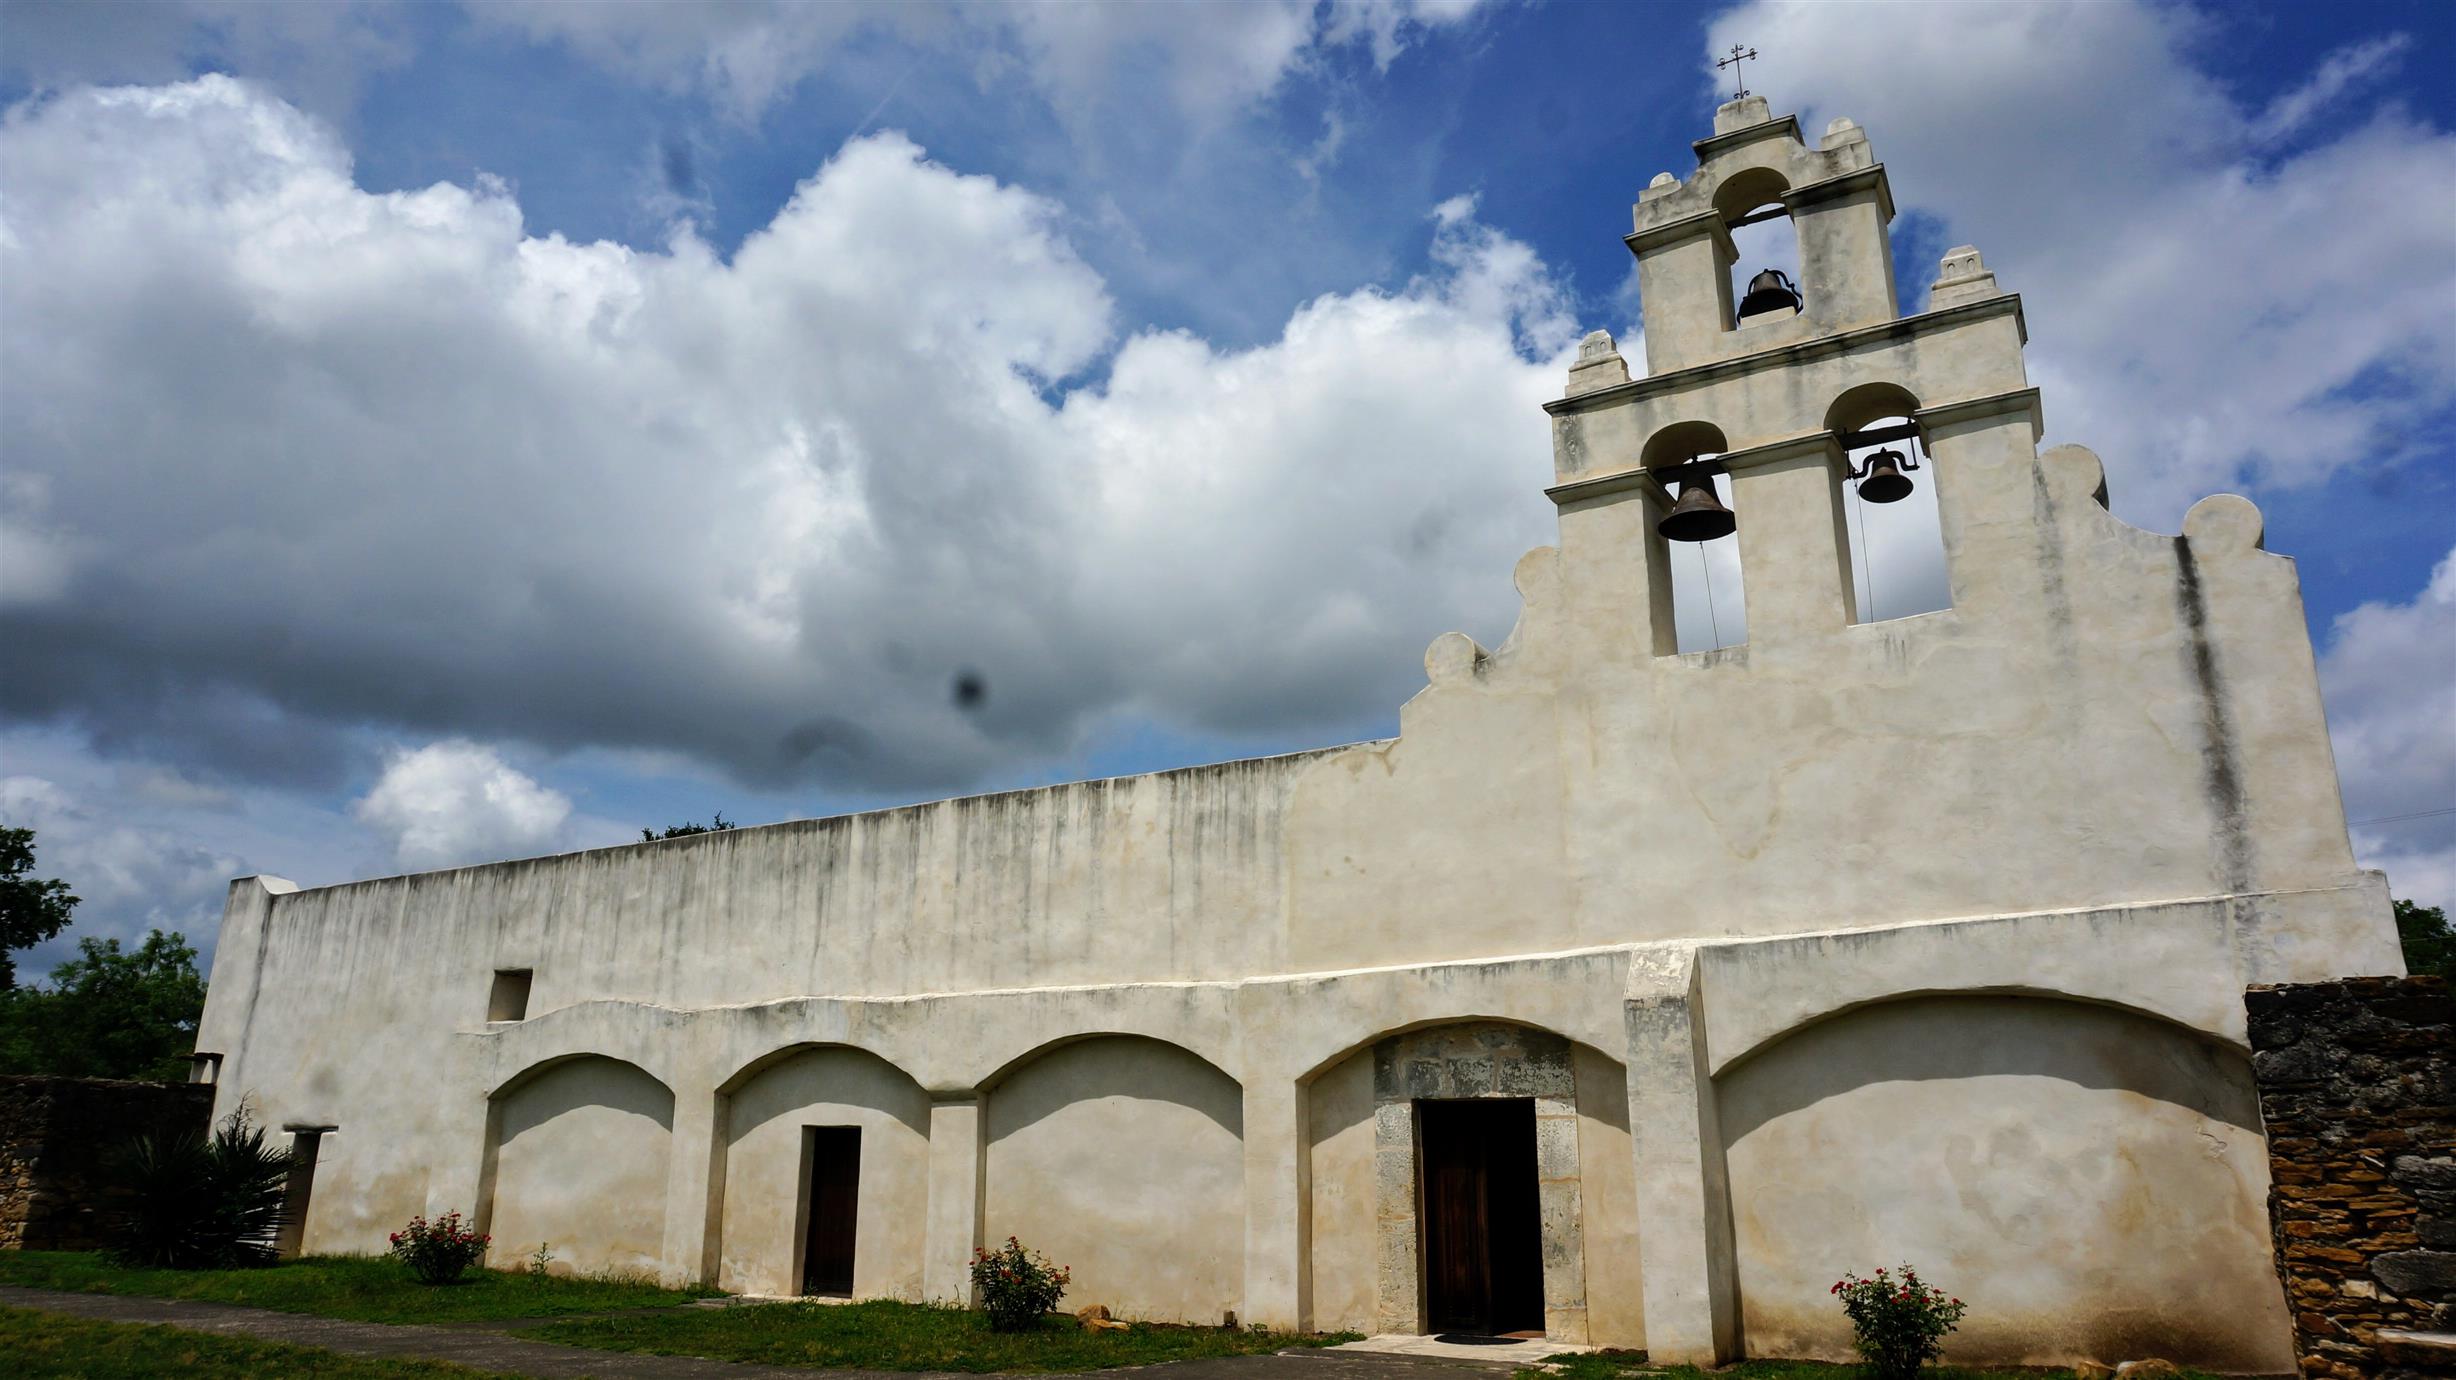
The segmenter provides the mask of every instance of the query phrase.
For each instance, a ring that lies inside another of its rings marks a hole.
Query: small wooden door
[[[859,1178],[860,1128],[848,1126],[806,1127],[810,1160],[806,1209],[802,1293],[850,1298],[853,1288]]]
[[[1524,1331],[1540,1334],[1544,1325],[1532,1098],[1418,1101],[1426,1318],[1429,1330],[1490,1335]]]

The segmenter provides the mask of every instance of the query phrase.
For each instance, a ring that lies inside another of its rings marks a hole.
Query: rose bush
[[[422,1215],[414,1217],[403,1230],[391,1234],[389,1254],[407,1264],[419,1280],[428,1284],[446,1284],[456,1280],[483,1256],[491,1238],[468,1228],[456,1210],[430,1221]]]
[[[997,1251],[977,1249],[970,1268],[972,1280],[993,1330],[1012,1332],[1034,1326],[1057,1305],[1071,1279],[1069,1270],[1022,1246],[1012,1235]]]
[[[1861,1279],[1848,1271],[1829,1291],[1839,1297],[1854,1329],[1856,1349],[1876,1380],[1912,1380],[1925,1362],[1940,1355],[1942,1339],[1955,1329],[1965,1310],[1963,1302],[1920,1280],[1911,1266],[1904,1264],[1897,1279],[1880,1267],[1871,1278]]]

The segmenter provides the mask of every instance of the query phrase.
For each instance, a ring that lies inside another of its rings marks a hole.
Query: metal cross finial
[[[1738,100],[1750,94],[1744,86],[1739,84],[1741,79],[1739,64],[1745,60],[1757,59],[1759,53],[1753,48],[1735,44],[1731,50],[1730,56],[1717,62],[1718,69],[1728,67],[1734,69],[1735,91],[1733,99]]]

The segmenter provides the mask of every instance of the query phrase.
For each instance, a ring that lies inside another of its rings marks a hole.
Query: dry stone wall
[[[2250,1039],[2271,1161],[2271,1212],[2278,1263],[2293,1315],[2302,1374],[2344,1380],[2456,1375],[2456,1338],[2441,1344],[2429,1335],[2456,1332],[2456,1000],[2445,979],[2370,977],[2323,983],[2251,987],[2246,996]]]
[[[105,1175],[115,1152],[133,1137],[149,1131],[204,1130],[209,1122],[213,1091],[210,1086],[13,1075],[0,1077],[0,1249],[77,1250],[98,1248],[113,1195]]]

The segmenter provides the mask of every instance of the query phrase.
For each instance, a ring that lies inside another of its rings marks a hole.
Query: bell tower
[[[1865,132],[1847,118],[1834,121],[1815,150],[1805,145],[1795,116],[1770,117],[1764,97],[1751,95],[1729,102],[1717,112],[1713,135],[1693,144],[1701,166],[1685,183],[1664,172],[1640,195],[1627,243],[1638,260],[1648,371],[1660,373],[1749,354],[1896,318],[1897,312],[1888,228],[1894,212],[1883,166],[1875,161]],[[1734,300],[1729,276],[1737,255],[1731,232],[1739,226],[1788,217],[1799,238],[1801,275],[1787,302]]]
[[[1744,94],[1718,108],[1712,134],[1693,143],[1699,166],[1685,180],[1662,172],[1640,194],[1627,244],[1638,261],[1646,374],[1636,379],[1608,333],[1589,334],[1551,412],[1565,552],[1579,543],[1578,528],[1612,529],[1645,554],[1651,652],[1674,653],[1668,544],[1710,540],[1736,529],[1747,582],[1748,645],[1766,656],[1777,643],[1837,634],[1860,620],[1845,519],[1845,485],[1873,504],[1910,493],[1920,454],[1943,450],[2027,465],[2041,430],[2039,403],[2023,369],[2024,326],[2018,297],[1999,291],[1973,248],[1947,255],[1925,311],[1900,315],[1888,230],[1895,208],[1867,133],[1849,118],[1834,119],[1812,148],[1792,115],[1772,116],[1764,97]],[[1953,477],[1934,469],[1955,607],[1985,596],[1958,550],[1987,539],[1975,496],[1952,502]],[[1786,219],[1798,239],[1800,277],[1765,270],[1734,291],[1738,255],[1735,228]],[[1848,453],[1881,442],[1902,447],[1854,471]],[[1616,498],[1636,494],[1650,514],[1643,523]],[[1729,485],[1728,506],[1714,495],[1718,476]],[[1875,420],[1908,418],[1872,431]]]

